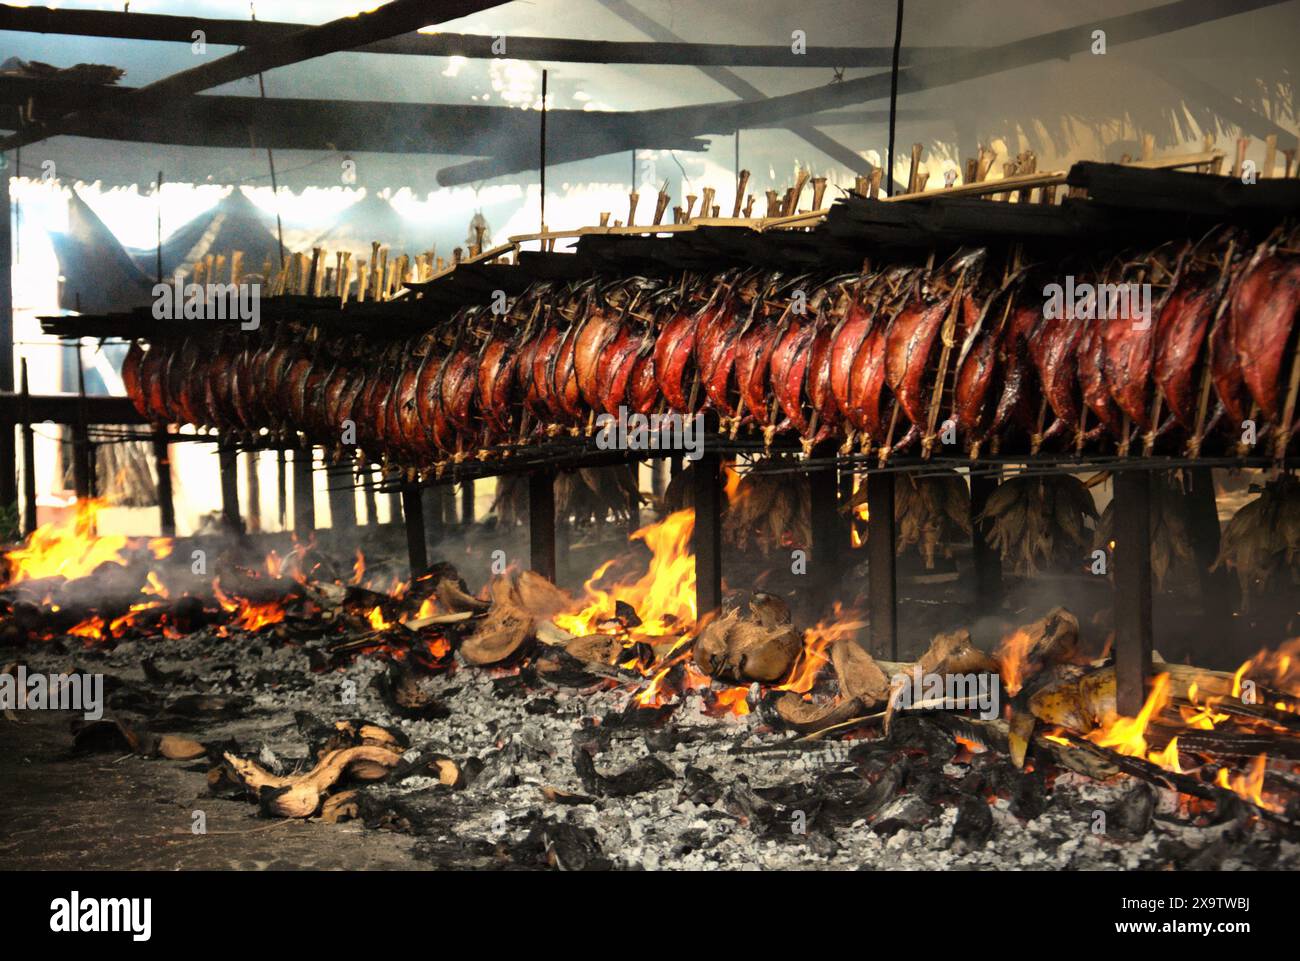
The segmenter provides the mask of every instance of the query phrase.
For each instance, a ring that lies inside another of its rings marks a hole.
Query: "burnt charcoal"
[[[641,706],[632,698],[622,712],[606,715],[601,720],[602,726],[609,726],[613,728],[654,728],[666,723],[678,706],[677,702],[670,703],[653,708]]]
[[[443,784],[436,786],[459,790],[467,786],[463,774],[463,767],[446,754],[436,751],[424,751],[416,759],[399,762],[389,775],[388,780],[395,783],[400,782],[412,777],[421,777],[439,779],[444,777],[447,770],[447,762],[451,762],[454,767],[456,778],[453,784]]]
[[[615,607],[615,617],[625,625],[629,629],[641,626],[642,622],[632,605],[622,600],[616,600]]]
[[[544,760],[553,758],[556,753],[554,746],[546,739],[530,728],[525,728],[517,733],[516,737],[519,744],[523,749],[525,757],[531,760]]]
[[[173,671],[166,671],[159,668],[154,658],[144,658],[141,663],[143,672],[147,680],[154,684],[181,687],[189,687],[195,684],[196,676],[191,672],[181,670]]]
[[[534,827],[517,852],[532,860],[532,864],[543,864],[560,871],[608,871],[613,865],[603,854],[593,830],[562,822],[543,821]]]
[[[500,699],[506,699],[514,697],[525,697],[533,692],[533,685],[526,671],[522,668],[519,673],[493,679],[492,684],[492,691],[494,696]]]
[[[1185,870],[1198,871],[1219,871],[1226,857],[1233,853],[1237,846],[1230,843],[1226,837],[1220,837],[1194,854],[1184,865]]]
[[[676,727],[671,725],[645,733],[643,740],[649,751],[656,752],[671,753],[682,740]]]
[[[537,658],[533,666],[538,678],[551,685],[570,688],[588,688],[603,681],[602,677],[589,671],[585,663],[569,654],[560,648],[554,647],[543,651]]]
[[[73,742],[72,753],[107,753],[128,754],[133,753],[141,746],[140,735],[130,727],[115,719],[105,718],[87,722],[77,717],[72,723]]]
[[[905,795],[895,799],[886,805],[872,824],[872,830],[881,835],[888,836],[903,830],[917,830],[925,826],[939,813],[939,809],[915,795]]]
[[[905,789],[930,803],[938,804],[955,802],[960,795],[955,782],[940,772],[919,764],[914,764],[909,771],[904,785]]]
[[[595,795],[600,795],[600,776],[596,770],[592,753],[587,747],[579,744],[575,740],[573,755],[574,767],[580,782],[587,793]]]
[[[524,707],[525,713],[534,716],[539,716],[550,715],[556,713],[558,709],[558,702],[552,698],[546,697],[536,697],[529,701]]]
[[[1153,867],[1169,866],[1175,868],[1181,868],[1197,854],[1197,849],[1186,843],[1175,839],[1163,839],[1158,842],[1155,857],[1149,864]]]
[[[727,793],[724,788],[709,771],[689,764],[685,770],[682,788],[678,800],[688,800],[696,804],[711,806]]]
[[[276,691],[281,690],[306,690],[312,686],[312,682],[297,671],[259,669],[253,677],[252,684],[254,688]]]
[[[1107,836],[1124,840],[1136,840],[1144,837],[1152,825],[1155,802],[1154,793],[1148,784],[1138,782],[1126,795],[1112,805],[1103,808],[1105,815],[1105,832]]]
[[[619,774],[609,776],[598,775],[598,793],[608,797],[624,797],[631,796],[651,790],[668,781],[674,780],[676,776],[673,770],[656,757],[652,755],[641,758]]]
[[[994,830],[994,823],[991,809],[987,803],[980,798],[967,796],[961,800],[949,841],[950,847],[959,852],[981,849],[986,845]]]
[[[547,786],[542,788],[542,794],[549,802],[563,806],[579,806],[591,804],[595,804],[597,799],[589,795],[565,791],[554,787]]]
[[[932,763],[941,765],[951,761],[957,751],[957,741],[945,730],[922,715],[912,714],[893,718],[888,742],[896,749],[916,750],[925,753]]]
[[[1014,816],[1027,820],[1033,820],[1042,814],[1047,804],[1046,780],[1039,771],[1023,773],[1018,777],[1010,799],[1010,811]]]
[[[171,602],[168,609],[168,613],[176,629],[183,634],[190,634],[200,629],[208,623],[209,619],[206,613],[201,599],[189,595],[185,595]]]
[[[899,765],[884,772],[863,796],[855,812],[858,817],[870,818],[882,811],[885,807],[899,792],[906,775],[906,765]]]
[[[430,694],[421,689],[413,672],[399,662],[392,662],[385,673],[376,676],[371,683],[380,695],[388,709],[398,717],[411,720],[432,720],[450,717],[450,709]]]
[[[808,846],[812,852],[823,858],[832,858],[838,851],[840,846],[831,836],[820,831],[814,831],[809,833],[807,840]]]
[[[179,697],[169,702],[166,707],[167,712],[175,717],[192,718],[233,718],[241,716],[250,703],[247,698],[236,696],[226,696],[206,694],[193,694]]]
[[[775,807],[759,796],[751,789],[745,776],[741,775],[728,788],[725,798],[725,809],[748,827],[757,832],[765,831],[776,815]]]
[[[143,688],[132,686],[126,686],[105,696],[108,706],[116,711],[125,711],[147,715],[158,715],[164,710],[165,697],[157,693]]]
[[[476,756],[472,756],[465,759],[461,764],[461,768],[463,783],[465,787],[471,787],[485,769],[485,764],[483,760]]]
[[[958,782],[957,789],[960,794],[968,796],[980,795],[984,792],[986,785],[985,775],[980,770],[969,770]]]

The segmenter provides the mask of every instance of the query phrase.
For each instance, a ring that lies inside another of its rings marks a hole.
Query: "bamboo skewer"
[[[735,201],[733,209],[733,217],[737,218],[740,217],[748,183],[750,176],[750,171],[746,170],[740,170],[738,178]]]

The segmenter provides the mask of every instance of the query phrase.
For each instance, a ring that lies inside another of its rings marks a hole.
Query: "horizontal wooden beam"
[[[276,68],[346,50],[446,20],[456,19],[500,4],[506,0],[393,0],[377,9],[291,32],[277,39],[252,46],[180,72],[136,89],[116,107],[134,111],[157,110],[173,98],[189,95]],[[34,125],[0,141],[0,150],[14,149],[59,134],[75,135],[95,127],[94,107],[73,112],[49,124]]]
[[[810,43],[803,54],[794,54],[790,44],[766,45],[600,41],[506,36],[505,56],[493,49],[497,37],[442,32],[430,34],[408,33],[357,47],[355,52],[464,58],[649,65],[835,68],[883,67],[891,65],[891,46],[825,46]],[[194,30],[202,30],[206,44],[248,46],[279,40],[310,25],[289,22],[220,20],[196,17],[113,11],[70,10],[0,5],[0,30],[155,41],[192,43]],[[900,64],[922,63],[969,50],[966,46],[902,48]]]
[[[37,124],[48,118],[55,122],[69,110],[93,104],[95,122],[78,131],[78,135],[110,140],[190,146],[319,150],[350,152],[473,154],[494,152],[512,141],[536,139],[537,113],[499,106],[248,97],[204,94],[176,98],[156,110],[140,111],[129,107],[134,89],[0,76],[0,103],[22,107]],[[624,138],[637,134],[637,115],[602,111],[548,110],[548,121],[558,138],[609,146],[610,153],[620,148]],[[641,139],[642,148],[698,151],[707,148],[707,141],[664,131],[668,139]]]
[[[127,397],[88,395],[84,399],[75,393],[32,395],[28,398],[13,392],[0,392],[0,425],[48,422],[71,424],[80,420],[83,404],[87,424],[131,424],[146,423]]]

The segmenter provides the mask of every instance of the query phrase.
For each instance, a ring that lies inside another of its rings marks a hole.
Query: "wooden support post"
[[[413,579],[426,571],[428,567],[428,559],[424,513],[421,489],[413,484],[403,484],[400,494],[403,521],[405,529],[411,578]]]
[[[176,521],[169,445],[166,427],[155,427],[152,436],[152,445],[157,481],[157,495],[160,514],[160,531],[163,536],[172,537],[176,536]]]
[[[23,398],[21,431],[23,459],[23,520],[21,534],[31,534],[37,528],[37,517],[34,433],[31,422],[29,381],[28,377],[27,358],[21,360],[21,390]],[[11,426],[2,429],[12,430]]]
[[[669,456],[670,477],[675,477],[680,473],[683,468],[683,457],[681,453],[674,453]]]
[[[667,485],[667,466],[664,458],[657,458],[651,461],[651,493],[657,499],[662,497]]]
[[[1237,665],[1221,665],[1225,652],[1223,641],[1231,635],[1232,607],[1227,600],[1231,595],[1231,575],[1227,569],[1211,570],[1219,555],[1221,532],[1212,467],[1194,467],[1186,471],[1190,539],[1199,577],[1204,628],[1198,633],[1196,646],[1190,652],[1192,663],[1216,667]]]
[[[332,529],[336,531],[350,531],[357,527],[357,513],[351,461],[344,461],[343,463],[330,465],[327,471],[327,487]]]
[[[976,603],[981,611],[993,611],[1001,606],[1003,584],[1001,560],[1000,554],[988,542],[985,529],[976,519],[983,513],[989,498],[999,485],[999,477],[992,473],[972,473],[970,477],[970,513],[976,597]]]
[[[1153,645],[1152,614],[1152,585],[1150,535],[1150,474],[1145,469],[1119,470],[1114,475],[1115,521],[1114,577],[1115,589],[1115,636],[1114,649],[1117,678],[1117,710],[1123,716],[1136,717],[1145,702],[1147,681],[1150,675]]]
[[[878,657],[898,660],[896,563],[895,548],[895,475],[891,473],[875,473],[867,478],[868,502],[868,549],[870,617],[869,652]]]
[[[472,478],[462,482],[460,502],[460,520],[462,527],[468,529],[475,522],[475,482]]]
[[[378,524],[377,509],[377,502],[373,470],[371,464],[364,464],[362,468],[363,500],[365,505],[368,524],[373,526]]]
[[[288,516],[287,477],[287,451],[280,447],[277,451],[277,473],[276,482],[277,512],[278,522],[281,529],[286,529]]]
[[[295,536],[303,541],[312,534],[316,526],[314,499],[313,456],[313,448],[299,448],[294,450],[293,463],[293,528]]]
[[[842,571],[841,562],[851,545],[849,532],[838,512],[837,475],[835,468],[811,471],[808,475],[811,514],[812,562],[811,571],[816,607],[826,608],[836,597]]]
[[[552,581],[556,579],[556,525],[554,487],[555,474],[551,471],[533,470],[528,477],[529,535],[530,569]]]
[[[93,459],[93,452],[90,447],[86,408],[85,378],[80,352],[80,339],[75,344],[78,390],[78,404],[75,420],[71,426],[72,435],[74,488],[78,502],[94,496],[94,480],[92,475]]]
[[[246,530],[254,533],[261,531],[261,518],[260,513],[261,501],[259,467],[260,461],[260,451],[252,450],[245,453],[243,460],[247,500],[244,511]]]
[[[632,486],[637,493],[629,493],[627,509],[628,511],[627,530],[629,536],[641,528],[640,472],[641,462],[633,459],[629,465],[629,469]]]
[[[692,463],[693,498],[695,513],[692,547],[695,557],[697,605],[697,618],[722,608],[722,554],[721,517],[724,501],[721,458],[715,453],[706,453]],[[706,419],[706,437],[716,430],[716,423],[708,424],[714,418],[709,415]]]
[[[240,513],[238,490],[238,467],[236,450],[223,439],[218,443],[218,457],[222,506],[222,525],[228,533],[241,533],[243,529]]]

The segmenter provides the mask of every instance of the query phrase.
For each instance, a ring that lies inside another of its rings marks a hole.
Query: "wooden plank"
[[[411,484],[404,484],[401,489],[401,513],[406,536],[410,574],[412,579],[424,573],[428,567],[425,520],[421,492],[418,486]]]
[[[722,555],[721,516],[724,504],[721,458],[716,454],[705,453],[691,465],[695,521],[692,538],[692,548],[695,558],[697,617],[702,617],[721,608],[722,600]],[[716,421],[711,429],[716,433]],[[711,427],[706,423],[706,433]]]
[[[133,424],[146,423],[127,397],[89,396],[82,401],[76,393],[34,394],[25,402],[20,394],[6,391],[0,393],[0,423],[11,424],[23,423],[22,404],[29,403],[30,423],[52,422],[71,425],[84,415],[86,422],[93,424]]]
[[[272,41],[258,44],[171,75],[140,88],[117,105],[118,110],[152,110],[174,98],[198,92],[268,71],[401,34],[435,23],[458,18],[502,4],[503,0],[441,0],[435,5],[426,0],[393,0],[379,8],[294,32]],[[48,124],[35,125],[0,141],[0,150],[14,149],[59,134],[93,135],[97,115],[94,108],[74,112]]]
[[[529,564],[531,570],[554,582],[557,573],[556,558],[556,508],[554,492],[555,473],[548,470],[534,470],[528,474]]]
[[[895,507],[895,473],[872,473],[867,480],[868,508],[868,594],[870,609],[869,651],[874,656],[898,661],[897,602]]]
[[[1118,470],[1114,475],[1115,521],[1114,577],[1115,587],[1115,632],[1114,653],[1117,676],[1117,709],[1123,716],[1136,717],[1146,700],[1147,681],[1151,673],[1153,642],[1152,613],[1152,583],[1150,537],[1150,473],[1144,469]]]
[[[596,41],[561,38],[542,38],[510,35],[506,47],[511,60],[658,65],[804,68],[819,67],[876,67],[890,65],[891,47],[810,45],[803,54],[794,55],[789,45],[742,45],[717,43]],[[277,40],[310,26],[302,23],[254,20],[230,20],[134,12],[73,10],[2,5],[0,9],[0,30],[128,39],[192,43],[194,30],[202,30],[209,45],[251,46]],[[440,32],[403,34],[355,48],[358,53],[499,59],[495,36]],[[966,46],[904,47],[900,54],[901,64],[919,63],[972,49]]]
[[[175,537],[176,533],[176,525],[173,484],[168,436],[165,428],[157,427],[153,430],[151,443],[157,479],[157,493],[160,516],[160,531],[163,536]]]

